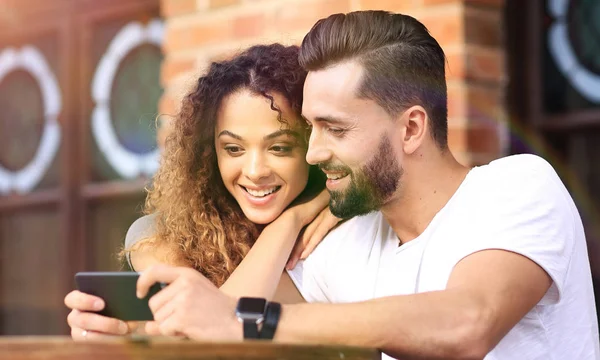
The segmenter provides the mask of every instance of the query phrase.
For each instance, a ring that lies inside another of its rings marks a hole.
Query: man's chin
[[[339,218],[344,219],[348,219],[353,217],[366,215],[375,211],[379,210],[374,204],[369,202],[365,200],[361,201],[357,201],[356,199],[350,200],[349,199],[335,196],[332,195],[330,202],[330,210],[333,215]]]

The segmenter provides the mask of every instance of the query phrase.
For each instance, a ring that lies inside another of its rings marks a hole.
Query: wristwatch
[[[236,315],[239,321],[243,323],[244,339],[259,339],[259,334],[258,325],[262,323],[264,319],[267,306],[267,301],[263,298],[257,298],[243,297],[239,299],[236,310]]]

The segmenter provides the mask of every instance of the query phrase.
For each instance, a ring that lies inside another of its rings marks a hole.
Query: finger
[[[164,265],[155,265],[143,271],[137,281],[136,294],[138,298],[144,298],[147,294],[151,286],[158,282],[169,284],[175,281],[182,273],[182,268],[180,268]]]
[[[164,303],[157,311],[153,311],[154,321],[160,324],[173,315],[179,306],[179,302],[175,300],[175,296],[170,299],[171,301]]]
[[[303,260],[307,258],[322,241],[328,233],[340,220],[332,215],[328,216],[324,214],[324,219],[319,224],[317,228],[313,233],[310,239],[308,239],[307,243],[300,257]],[[326,211],[330,211],[327,208]]]
[[[295,268],[295,264],[300,257],[301,254],[304,248],[303,240],[299,239],[295,245],[290,256],[288,260],[288,263],[286,267],[289,270],[293,269],[294,266]]]
[[[149,335],[153,336],[157,336],[161,334],[160,331],[160,329],[158,323],[155,321],[150,321],[146,323],[145,328],[145,332]]]
[[[105,334],[98,332],[88,330],[86,331],[80,328],[71,328],[71,335],[73,340],[78,341],[101,340],[119,338],[119,335],[115,335]]]
[[[101,333],[115,335],[126,335],[129,331],[129,326],[123,321],[88,312],[81,312],[77,310],[73,310],[68,316],[67,321],[71,328],[78,328],[90,331],[100,332]]]
[[[65,296],[64,302],[67,307],[71,309],[76,309],[82,311],[98,311],[104,309],[104,302],[101,298],[75,290]]]
[[[175,281],[170,284],[161,290],[155,295],[150,298],[149,302],[149,306],[156,319],[156,313],[164,306],[173,300],[178,293],[182,290],[183,286],[181,281]]]
[[[306,228],[306,229],[301,240],[302,247],[301,251],[304,248],[322,220],[322,211],[321,211]]]
[[[286,269],[288,270],[292,270],[295,266],[300,257],[301,254],[305,246],[304,242],[305,242],[307,238],[305,236],[306,230],[308,229],[304,228],[299,235],[299,236],[293,248],[287,263],[286,264]]]
[[[157,321],[158,326],[160,333],[161,334],[165,336],[176,336],[179,334],[178,327],[179,322],[177,321],[176,320],[172,313],[171,315],[167,317],[167,318],[160,322]]]
[[[317,245],[319,245],[323,238],[326,236],[330,229],[328,226],[322,224],[322,225],[318,227],[311,238],[306,245],[301,254],[299,259],[304,260],[313,252]]]

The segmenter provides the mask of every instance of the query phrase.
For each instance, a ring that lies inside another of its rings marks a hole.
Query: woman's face
[[[268,224],[277,218],[283,211],[304,189],[308,181],[309,166],[305,159],[306,151],[302,134],[298,130],[301,120],[291,109],[286,99],[278,93],[273,93],[274,104],[281,110],[285,125],[278,120],[278,112],[271,109],[269,99],[243,89],[224,98],[218,115],[215,133],[215,146],[220,174],[227,189],[233,196],[248,219],[257,224]]]

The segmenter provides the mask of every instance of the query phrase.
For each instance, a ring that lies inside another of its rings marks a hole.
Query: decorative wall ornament
[[[106,52],[100,60],[91,84],[92,90],[92,96],[96,106],[92,114],[92,132],[100,150],[112,168],[123,178],[131,179],[143,174],[151,175],[158,169],[159,161],[159,150],[155,149],[142,155],[126,148],[119,140],[112,122],[110,105],[111,99],[111,90],[120,65],[128,54],[136,48],[145,44],[153,44],[160,47],[162,43],[164,31],[163,23],[156,18],[145,26],[138,22],[129,23],[113,38]]]
[[[548,41],[549,51],[554,59],[559,70],[576,90],[583,96],[590,101],[596,103],[600,103],[600,74],[595,73],[586,67],[577,56],[574,46],[569,35],[569,26],[568,22],[570,6],[568,0],[549,0],[547,4],[548,11],[555,19],[548,33]],[[589,26],[595,26],[592,22]],[[599,6],[596,3],[591,5]]]
[[[44,112],[44,127],[39,145],[32,160],[21,169],[12,171],[0,165],[0,194],[7,194],[11,192],[24,193],[31,192],[41,180],[51,164],[56,154],[60,144],[61,136],[60,126],[58,122],[58,117],[61,111],[62,105],[61,91],[57,80],[42,53],[36,48],[32,46],[24,46],[19,50],[12,48],[7,48],[0,52],[0,82],[11,72],[19,70],[25,71],[35,79],[41,92]]]

